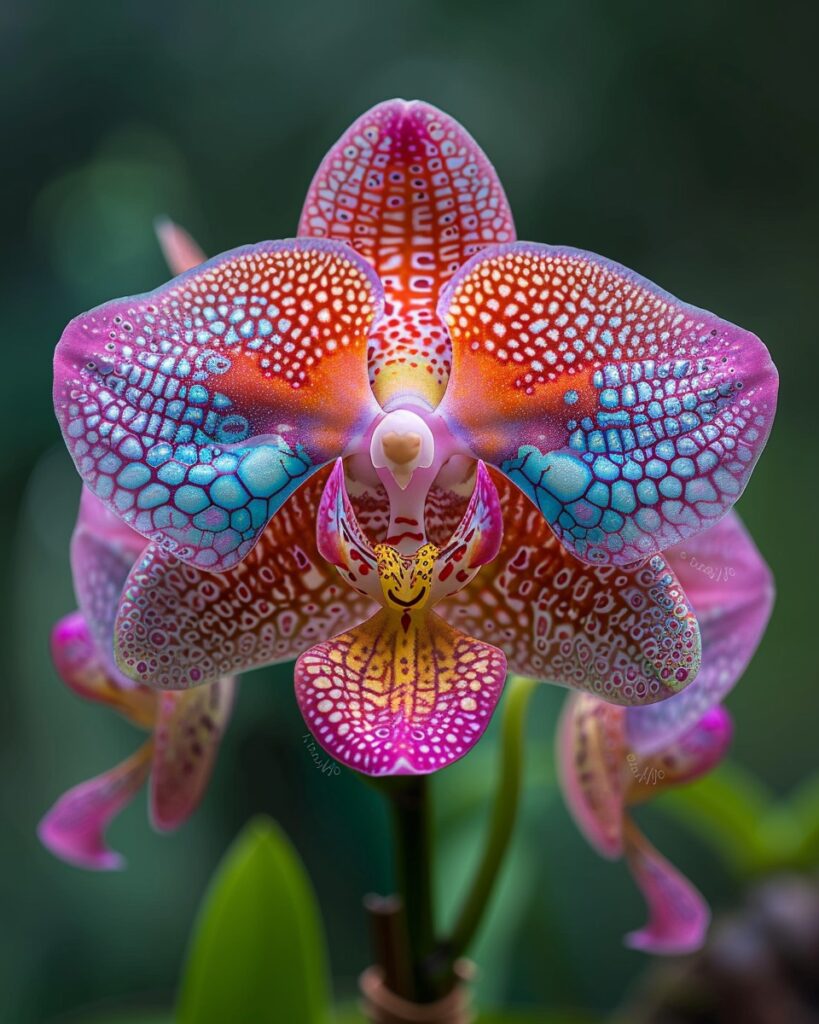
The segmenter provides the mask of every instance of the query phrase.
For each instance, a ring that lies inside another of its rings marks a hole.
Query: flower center
[[[429,427],[421,416],[409,409],[398,409],[387,414],[378,425],[373,433],[370,446],[371,461],[375,469],[387,469],[401,490],[406,490],[416,469],[430,467],[435,457],[435,440]]]
[[[401,434],[390,432],[384,434],[382,438],[382,449],[387,460],[400,466],[416,461],[421,449],[421,437],[415,433]]]
[[[430,488],[444,465],[461,452],[461,446],[456,441],[442,417],[419,404],[412,408],[400,407],[388,411],[373,426],[361,454],[366,459],[367,444],[370,451],[366,466],[354,463],[353,476],[364,480],[373,470],[388,494],[390,518],[386,541],[402,555],[412,555],[426,542],[425,505]]]

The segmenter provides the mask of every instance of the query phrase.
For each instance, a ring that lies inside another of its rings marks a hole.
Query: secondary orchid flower
[[[697,673],[700,641],[691,607],[659,550],[714,523],[740,494],[768,434],[774,410],[777,377],[765,348],[753,335],[679,301],[613,262],[576,250],[515,241],[512,217],[501,184],[476,142],[452,119],[423,103],[392,100],[359,117],[323,160],[307,196],[297,239],[246,246],[208,261],[149,294],[111,302],[72,321],[59,344],[55,364],[55,403],[67,444],[85,481],[107,505],[152,542],[126,584],[117,629],[118,662],[129,677],[164,688],[198,684],[257,665],[294,658],[316,644],[336,664],[348,656],[331,638],[355,630],[387,591],[350,585],[349,564],[332,584],[327,561],[312,536],[324,484],[340,495],[344,481],[324,467],[342,457],[348,499],[371,550],[388,545],[375,567],[392,565],[407,587],[427,546],[445,549],[476,489],[496,491],[505,533],[496,557],[457,593],[444,595],[437,609],[492,666],[476,699],[484,722],[497,699],[500,660],[539,667],[537,675],[630,705],[651,703],[680,691]],[[354,704],[342,709],[335,688],[307,715],[328,750],[362,770],[419,771],[454,761],[480,733],[470,726],[441,734],[434,700],[376,693],[388,718]],[[440,628],[413,631],[438,696],[457,692],[454,660],[439,655]],[[166,226],[166,241],[187,265],[199,256]],[[496,637],[498,652],[483,650]]]
[[[731,719],[720,703],[741,675],[762,637],[773,603],[773,588],[769,571],[734,512],[687,544],[666,553],[686,581],[703,629],[703,658],[699,678],[684,692],[650,708],[620,708],[587,694],[570,696],[558,729],[559,769],[565,799],[581,831],[602,856],[613,858],[624,856],[650,910],[649,924],[626,937],[627,945],[653,953],[685,953],[700,947],[711,917],[706,902],[692,884],[652,846],[630,817],[629,808],[675,786],[689,782],[713,768],[726,753],[732,734]]]
[[[648,905],[651,916],[646,926],[625,936],[626,945],[657,954],[682,954],[700,947],[710,919],[708,907],[700,892],[656,850],[632,820],[628,809],[673,786],[692,781],[714,767],[726,752],[731,736],[731,720],[723,707],[713,708],[675,742],[648,759],[639,759],[626,742],[626,718],[628,709],[611,705],[588,694],[571,695],[561,721],[561,754],[563,762],[563,787],[576,821],[588,840],[604,856],[615,858],[625,856],[631,872]]]
[[[72,567],[79,610],[59,621],[52,634],[52,653],[59,675],[70,688],[84,698],[107,705],[152,735],[136,752],[112,770],[72,788],[59,799],[40,823],[39,836],[52,853],[73,864],[92,869],[114,869],[122,866],[122,858],[105,844],[105,830],[112,819],[129,803],[150,776],[150,812],[154,826],[164,831],[174,829],[184,822],[198,805],[205,789],[232,706],[235,687],[233,679],[223,679],[196,690],[160,692],[128,679],[117,669],[113,659],[113,627],[120,590],[136,557],[145,548],[145,540],[121,522],[84,488],[77,525],[72,540]]]

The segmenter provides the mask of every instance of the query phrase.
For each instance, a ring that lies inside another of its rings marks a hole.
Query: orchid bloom
[[[110,822],[132,799],[150,776],[150,812],[154,826],[163,831],[175,829],[194,811],[203,795],[232,706],[236,682],[228,677],[196,690],[161,692],[126,678],[117,668],[113,658],[113,630],[119,594],[132,566],[146,545],[145,540],[113,514],[85,487],[72,540],[72,570],[79,609],[60,620],[52,632],[52,653],[59,675],[70,688],[86,699],[107,705],[152,735],[133,755],[111,770],[66,792],[44,817],[39,828],[40,839],[56,855],[73,864],[90,869],[116,869],[123,865],[121,856],[107,847],[104,831]]]
[[[211,259],[146,295],[109,302],[69,323],[55,359],[55,404],[67,445],[86,484],[114,513],[151,541],[125,583],[115,632],[118,665],[131,679],[164,689],[198,685],[260,665],[297,658],[296,687],[303,715],[326,750],[343,763],[370,774],[429,773],[461,757],[478,740],[499,698],[507,668],[589,692],[621,705],[648,705],[682,691],[699,670],[700,640],[694,612],[661,550],[716,522],[739,496],[770,431],[777,377],[764,345],[753,335],[677,299],[612,261],[574,249],[517,241],[503,187],[477,144],[455,121],[422,102],[390,101],[359,117],[325,157],[309,189],[296,239],[245,246]],[[165,224],[165,245],[185,266],[199,257],[192,241]]]
[[[558,729],[559,767],[565,799],[581,831],[600,854],[611,859],[624,856],[651,912],[647,926],[625,937],[628,946],[654,953],[674,954],[693,951],[701,945],[711,916],[703,896],[647,840],[629,815],[629,808],[706,773],[722,759],[730,743],[732,728],[729,714],[720,704],[745,669],[763,634],[774,601],[770,571],[733,511],[709,530],[666,553],[684,583],[701,624],[703,647],[699,678],[684,692],[649,708],[617,707],[586,693],[569,697]]]

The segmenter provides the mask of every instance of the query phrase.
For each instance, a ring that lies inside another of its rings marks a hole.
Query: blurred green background
[[[369,953],[360,895],[391,886],[385,818],[377,797],[348,773],[326,778],[312,763],[286,668],[247,676],[211,790],[195,820],[170,839],[151,833],[140,800],[113,825],[111,839],[130,861],[125,873],[92,876],[56,862],[35,840],[36,821],[64,788],[111,766],[137,746],[137,734],[104,709],[86,706],[61,686],[46,654],[50,624],[73,607],[66,549],[80,486],[60,440],[51,407],[51,352],[67,319],[110,297],[147,290],[167,277],[152,231],[152,218],[164,212],[188,227],[208,252],[293,233],[310,176],[329,145],[360,111],[394,94],[427,99],[460,119],[485,148],[505,183],[522,238],[575,245],[605,254],[765,338],[781,371],[781,402],[774,434],[739,508],[777,577],[779,598],[767,638],[730,703],[738,727],[733,756],[783,797],[817,768],[816,557],[816,332],[819,277],[819,107],[816,49],[819,8],[797,3],[465,2],[216,2],[4,0],[0,3],[0,306],[2,317],[4,435],[2,528],[4,695],[0,727],[0,1021],[85,1020],[83,1006],[170,1000],[196,905],[219,856],[252,813],[265,810],[282,823],[306,863],[324,914],[337,994],[349,998]],[[530,786],[511,866],[477,955],[484,1001],[608,1010],[619,1004],[646,966],[646,958],[621,947],[621,934],[642,920],[643,909],[622,865],[600,862],[575,832],[553,787],[552,732],[563,693],[546,687],[536,698],[529,745]],[[451,898],[474,859],[495,765],[495,730],[468,758],[439,777],[443,887]],[[708,847],[657,806],[642,815],[648,832],[719,909],[733,906],[739,885]]]

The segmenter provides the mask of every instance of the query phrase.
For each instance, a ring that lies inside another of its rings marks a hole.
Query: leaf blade
[[[301,862],[288,839],[275,823],[265,818],[253,820],[238,837],[225,856],[203,901],[184,971],[177,1008],[177,1024],[222,1024],[227,1020],[252,1020],[261,1024],[274,1024],[286,1020],[315,1024],[329,1024],[330,1000],[324,940],[315,898]]]

